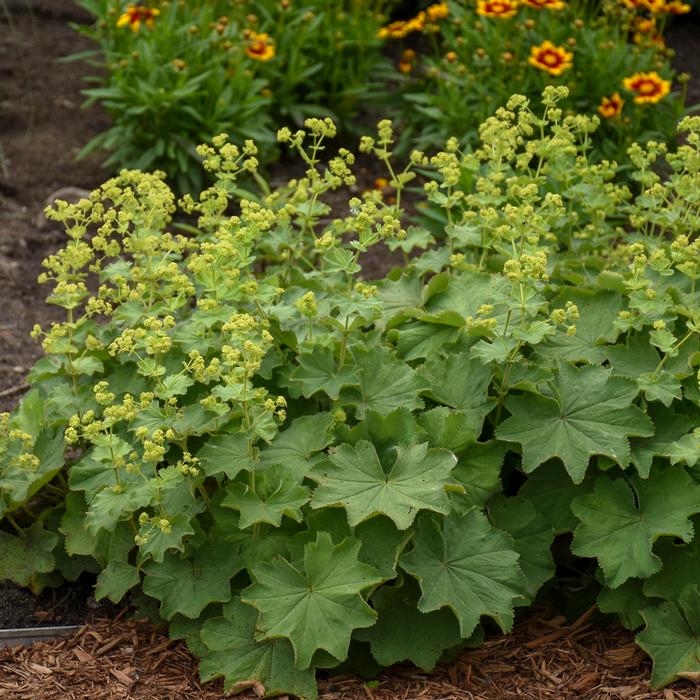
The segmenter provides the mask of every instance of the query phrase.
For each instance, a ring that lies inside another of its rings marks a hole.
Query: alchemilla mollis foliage
[[[370,654],[381,666],[407,660],[429,670],[447,653],[482,641],[486,627],[510,630],[517,610],[530,605],[544,586],[556,586],[554,554],[577,560],[603,611],[618,614],[655,661],[653,683],[663,685],[682,673],[700,671],[700,553],[696,531],[700,518],[700,288],[700,118],[687,118],[679,125],[685,140],[673,154],[655,142],[632,147],[623,177],[617,164],[589,160],[590,136],[598,120],[561,113],[562,89],[548,88],[540,116],[518,95],[481,126],[479,143],[463,150],[453,139],[433,158],[415,151],[403,170],[392,161],[393,132],[387,121],[359,145],[388,169],[394,202],[373,191],[331,214],[327,193],[354,184],[354,156],[345,149],[327,158],[333,123],[311,119],[302,131],[278,133],[304,164],[299,178],[273,191],[257,175],[258,193],[241,189],[242,175],[257,172],[255,145],[236,147],[223,135],[199,151],[214,184],[200,195],[176,200],[161,174],[124,171],[77,204],[57,203],[49,214],[65,226],[69,242],[44,262],[50,302],[65,311],[65,320],[36,331],[47,355],[31,371],[32,391],[0,424],[0,576],[37,590],[88,571],[97,574],[96,596],[118,602],[131,591],[152,600],[169,627],[200,657],[202,678],[224,677],[227,690],[256,679],[268,693],[315,698],[315,673]],[[405,264],[378,281],[362,277],[363,255],[381,242],[405,252]],[[412,218],[401,208],[401,194],[420,171],[425,195]]]

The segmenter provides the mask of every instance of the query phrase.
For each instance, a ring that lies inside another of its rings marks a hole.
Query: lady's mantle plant
[[[307,166],[300,178],[277,190],[240,197],[236,177],[256,168],[255,146],[235,147],[222,136],[199,152],[217,183],[198,197],[176,201],[160,173],[123,172],[77,204],[58,203],[50,214],[66,227],[69,242],[45,263],[50,302],[65,309],[66,321],[36,331],[47,353],[30,375],[34,387],[14,413],[3,416],[0,437],[0,576],[37,589],[88,570],[97,573],[96,597],[117,601],[136,590],[157,601],[174,637],[184,637],[201,659],[202,678],[224,677],[229,690],[257,680],[267,693],[316,697],[315,671],[372,656],[380,666],[406,660],[429,670],[447,653],[482,640],[484,617],[509,630],[517,608],[529,605],[556,569],[550,548],[555,537],[572,533],[571,553],[599,582],[599,606],[640,631],[637,642],[654,657],[654,685],[700,670],[697,524],[700,517],[698,250],[700,119],[685,119],[686,143],[671,155],[655,143],[630,150],[636,188],[616,183],[616,164],[588,162],[593,119],[563,116],[556,104],[565,91],[549,88],[542,118],[518,95],[482,125],[480,147],[461,153],[454,142],[432,159],[417,151],[398,175],[391,159],[393,133],[387,122],[361,146],[390,167],[390,186],[401,193],[417,168],[435,173],[426,186],[425,226],[408,227],[400,204],[385,204],[378,193],[351,200],[343,218],[330,219],[326,193],[354,182],[352,153],[321,161],[333,124],[309,119],[303,132],[280,131]],[[361,279],[361,262],[368,249],[381,242],[415,255],[380,282]],[[177,207],[197,219],[196,228],[175,223]],[[665,159],[668,177],[657,176],[659,159]]]

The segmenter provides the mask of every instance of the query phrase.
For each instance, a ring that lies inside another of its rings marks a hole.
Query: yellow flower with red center
[[[406,29],[406,21],[401,20],[397,20],[379,29],[377,36],[381,39],[392,38],[396,38],[398,39],[403,38],[409,33]]]
[[[426,14],[423,10],[417,14],[417,15],[406,22],[406,29],[407,33],[424,31],[426,20]]]
[[[377,34],[378,38],[383,39],[389,38],[396,39],[402,39],[411,33],[425,30],[426,18],[427,16],[425,11],[421,11],[414,17],[408,20],[397,20],[381,28]]]
[[[620,115],[624,105],[624,101],[618,92],[614,92],[610,97],[603,97],[599,106],[598,111],[601,116],[607,119],[612,119]]]
[[[123,14],[117,20],[116,26],[120,28],[128,25],[130,29],[135,32],[139,31],[141,24],[143,23],[150,29],[154,28],[155,17],[160,14],[160,9],[150,8],[143,5],[129,5]]]
[[[248,44],[245,50],[247,55],[251,58],[258,61],[266,62],[275,57],[275,48],[274,43],[267,33],[257,33],[251,30],[247,34]]]
[[[476,11],[478,15],[488,17],[493,17],[501,19],[507,19],[517,14],[518,4],[517,0],[478,0],[477,9]]]
[[[554,76],[558,76],[573,66],[573,53],[569,52],[563,47],[555,45],[547,39],[541,45],[531,47],[531,53],[527,63]]]
[[[643,73],[639,72],[623,80],[623,84],[626,89],[635,94],[634,102],[638,104],[655,103],[659,101],[664,97],[669,94],[671,86],[670,81],[663,79],[655,72]]]
[[[665,0],[621,0],[622,4],[629,9],[634,11],[641,10],[648,10],[654,13],[662,12],[664,7],[666,4]]]
[[[522,0],[523,4],[535,9],[546,9],[556,11],[564,9],[566,7],[566,3],[561,0]]]
[[[449,10],[447,2],[441,2],[430,5],[426,10],[426,14],[430,22],[435,22],[438,20],[446,18],[449,14]]]
[[[691,7],[690,5],[679,0],[670,0],[665,2],[661,8],[659,12],[676,15],[685,14],[691,12]]]

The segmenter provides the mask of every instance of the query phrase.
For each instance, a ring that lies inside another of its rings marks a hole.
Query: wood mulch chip
[[[599,627],[588,622],[588,613],[572,625],[566,626],[563,619],[537,615],[517,627],[512,634],[489,640],[482,648],[464,653],[455,662],[439,667],[435,673],[427,674],[399,665],[368,684],[352,676],[338,676],[319,680],[319,700],[700,700],[700,686],[684,680],[662,690],[649,689],[650,662],[634,644],[632,635],[620,627]],[[213,700],[224,697],[220,683],[200,684],[197,674],[197,663],[181,642],[173,642],[148,622],[116,618],[95,620],[70,638],[37,643],[30,647],[0,648],[0,699],[5,700]],[[251,691],[241,698],[259,697]]]

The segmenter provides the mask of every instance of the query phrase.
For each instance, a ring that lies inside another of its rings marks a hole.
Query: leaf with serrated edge
[[[300,384],[303,396],[309,397],[319,392],[323,392],[333,400],[337,400],[341,389],[348,386],[358,386],[359,378],[356,367],[349,363],[339,368],[332,350],[326,347],[315,346],[311,353],[304,353],[298,356],[298,365],[290,375],[290,379],[296,384]]]
[[[663,568],[658,572],[643,582],[644,593],[648,596],[654,596],[669,600],[675,600],[684,588],[700,581],[700,516],[695,516],[692,521],[695,534],[691,543],[677,543],[671,538],[663,538],[656,543],[655,553],[663,563]]]
[[[289,470],[278,465],[268,470],[259,472],[255,475],[255,491],[246,483],[236,482],[227,485],[226,494],[221,503],[222,506],[237,509],[240,514],[239,528],[244,529],[258,523],[267,523],[279,528],[284,515],[299,523],[302,519],[301,508],[310,498],[310,491],[306,486],[300,485]]]
[[[149,521],[141,527],[139,534],[146,538],[146,542],[138,547],[142,555],[149,555],[155,562],[162,562],[166,552],[171,549],[182,552],[185,548],[184,538],[194,534],[194,530],[191,525],[190,517],[183,513],[178,513],[166,516],[170,527],[165,532]]]
[[[432,671],[444,651],[458,644],[461,640],[459,624],[453,613],[446,608],[426,613],[417,610],[417,603],[420,593],[417,585],[412,578],[406,578],[401,587],[385,586],[377,590],[372,597],[372,603],[379,616],[376,624],[372,627],[356,632],[355,638],[371,643],[372,655],[381,666],[389,666],[402,661],[410,661],[425,671]]]
[[[697,586],[688,586],[681,594],[677,603],[665,602],[654,608],[647,608],[641,612],[646,624],[645,629],[636,636],[636,643],[650,655],[654,663],[651,681],[652,687],[659,688],[671,682],[682,673],[700,673],[700,592]]]
[[[418,606],[419,610],[425,613],[449,607],[458,619],[462,638],[468,638],[479,623],[482,614],[493,618],[505,632],[512,627],[515,603],[526,593],[526,580],[518,564],[519,557],[509,536],[492,529],[485,516],[475,508],[460,517],[451,514],[443,519],[441,527],[433,515],[422,517],[417,523],[413,550],[400,559],[400,566],[419,581],[422,593]]]
[[[333,440],[328,431],[332,422],[332,416],[328,413],[320,413],[314,415],[302,416],[296,419],[284,430],[278,433],[272,443],[261,452],[261,461],[263,465],[270,466],[280,464],[289,469],[297,480],[305,478],[314,465],[320,459],[318,453],[325,449]]]
[[[531,502],[520,496],[509,497],[499,494],[488,503],[488,511],[491,521],[495,527],[507,533],[513,538],[514,548],[520,557],[519,564],[527,580],[527,596],[525,602],[530,604],[543,584],[554,576],[555,570],[554,562],[550,549],[554,539],[554,530],[536,510]]]
[[[661,601],[655,598],[647,597],[642,591],[642,581],[638,579],[630,579],[615,589],[604,587],[598,596],[597,604],[600,611],[609,614],[616,614],[620,622],[626,629],[631,630],[639,629],[643,624],[641,610]]]
[[[452,479],[461,488],[463,492],[450,492],[450,497],[453,503],[453,509],[462,515],[473,506],[484,506],[491,497],[503,489],[500,476],[507,446],[494,440],[483,443],[476,443],[470,446],[459,456],[457,464],[452,473]]]
[[[630,460],[629,436],[648,436],[653,434],[653,426],[647,415],[632,403],[639,390],[630,380],[611,376],[608,370],[593,366],[577,368],[564,363],[551,385],[555,398],[531,395],[509,397],[504,404],[512,415],[497,428],[496,435],[499,439],[522,444],[523,468],[527,474],[533,471],[541,464],[554,456],[561,459],[573,481],[578,484],[583,480],[591,456],[601,454],[609,457],[624,467]]]
[[[111,561],[106,568],[101,571],[97,579],[95,590],[95,599],[98,601],[106,597],[115,604],[119,602],[128,591],[139,583],[140,578],[138,569],[126,562],[115,561]]]
[[[383,514],[391,518],[400,530],[408,528],[420,510],[427,509],[445,514],[449,512],[449,500],[444,488],[457,459],[448,450],[428,449],[428,443],[408,446],[401,445],[395,446],[396,460],[386,474],[373,445],[361,440],[356,446],[342,445],[311,473],[309,477],[319,482],[313,496],[312,507],[341,506],[346,509],[351,527],[378,514]]]
[[[368,349],[354,349],[355,361],[360,370],[360,386],[358,390],[345,390],[340,397],[343,402],[356,405],[358,416],[363,417],[366,411],[373,409],[382,414],[386,414],[399,407],[404,407],[412,410],[422,408],[423,403],[418,395],[427,388],[427,383],[409,365],[394,357],[390,350],[384,347],[375,347]]]
[[[677,414],[661,406],[651,404],[647,409],[648,413],[654,424],[655,430],[653,437],[631,439],[631,460],[642,478],[647,478],[655,456],[661,456],[670,457],[674,454],[673,450],[678,441],[683,439],[695,424],[689,416],[682,414]]]
[[[654,542],[661,536],[676,536],[687,542],[694,536],[690,516],[700,511],[700,488],[681,467],[667,467],[663,470],[653,467],[648,480],[630,479],[634,489],[622,478],[614,479],[604,476],[597,477],[592,493],[574,498],[570,507],[581,522],[575,531],[571,550],[578,556],[596,557],[604,573],[607,585],[614,589],[632,577],[647,578],[660,570],[662,562],[652,550]]]
[[[160,612],[164,619],[169,620],[176,612],[192,619],[197,618],[208,604],[215,602],[228,602],[231,598],[231,588],[230,581],[241,569],[243,565],[237,547],[221,539],[210,538],[202,543],[195,553],[193,559],[186,559],[174,554],[166,554],[163,563],[148,562],[143,568],[145,575],[143,586],[144,593],[161,601]]]
[[[294,649],[295,665],[301,669],[309,668],[315,651],[322,648],[340,661],[346,657],[353,629],[371,626],[376,621],[376,613],[366,604],[360,592],[382,581],[372,567],[359,562],[358,555],[361,543],[349,538],[335,547],[328,533],[318,532],[316,541],[305,545],[303,561],[293,564],[282,557],[255,566],[252,571],[254,583],[242,591],[242,601],[258,609],[260,613],[258,625],[264,638],[288,637]]]
[[[590,490],[590,478],[578,485],[572,482],[563,465],[554,461],[549,461],[528,477],[518,493],[532,502],[537,510],[547,521],[554,528],[555,534],[571,533],[579,523],[569,507],[574,497],[586,493]]]
[[[202,469],[207,476],[217,476],[221,474],[233,480],[241,471],[253,468],[247,436],[242,433],[216,435],[209,438],[197,455]]]
[[[0,580],[13,580],[17,585],[25,587],[29,585],[32,578],[35,574],[52,572],[55,565],[54,557],[51,553],[59,540],[59,536],[52,532],[44,530],[43,524],[37,520],[31,527],[24,531],[24,536],[19,537],[0,530]]]
[[[493,374],[491,368],[482,364],[479,360],[472,358],[466,352],[448,356],[445,360],[429,359],[418,371],[428,380],[430,387],[426,394],[434,400],[447,406],[465,411],[472,419],[474,431],[478,438],[485,417],[493,407],[495,401],[488,398],[488,390]]]
[[[224,616],[206,620],[201,631],[201,639],[210,651],[200,662],[200,677],[204,682],[224,676],[224,692],[234,694],[250,687],[251,683],[260,683],[264,689],[266,698],[286,694],[292,694],[302,700],[315,700],[317,694],[314,671],[295,669],[292,647],[286,639],[275,639],[259,641],[255,639],[257,612],[236,599],[224,606]]]

